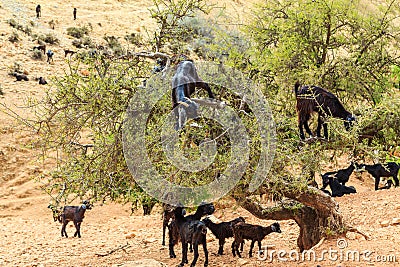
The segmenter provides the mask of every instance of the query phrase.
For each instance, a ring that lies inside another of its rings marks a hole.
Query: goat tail
[[[296,81],[294,88],[295,95],[297,96],[299,92],[299,87],[300,89],[301,85],[299,81]]]

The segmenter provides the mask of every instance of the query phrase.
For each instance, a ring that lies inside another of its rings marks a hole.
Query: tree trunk
[[[304,206],[294,218],[294,219],[300,228],[300,233],[297,242],[300,252],[310,249],[317,244],[322,238],[327,236],[328,230],[338,233],[344,228],[342,218],[339,213],[333,212],[330,214],[325,214],[313,208],[308,207]]]
[[[300,233],[297,242],[300,252],[310,249],[317,244],[323,237],[327,237],[327,234],[341,234],[346,229],[337,204],[332,198],[322,193],[315,188],[309,187],[303,192],[299,192],[299,190],[294,190],[293,185],[286,184],[280,192],[285,196],[292,199],[282,203],[278,206],[272,207],[263,207],[255,201],[247,197],[234,196],[238,204],[260,219],[277,220],[294,220],[300,226]],[[261,188],[260,191],[267,194],[268,188]]]

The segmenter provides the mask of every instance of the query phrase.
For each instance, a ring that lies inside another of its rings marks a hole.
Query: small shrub
[[[13,66],[11,66],[10,65],[8,74],[12,76],[14,76],[16,72],[17,73],[24,73],[23,69],[22,64],[18,62],[14,62]]]
[[[124,52],[124,50],[118,39],[119,39],[119,37],[111,36],[104,36],[103,39],[107,42],[107,46],[113,51],[115,55],[122,55]]]
[[[85,36],[86,35],[88,35],[91,30],[91,26],[89,24],[88,26],[78,27],[73,27],[67,28],[67,34],[76,38],[81,38]]]
[[[55,28],[55,24],[56,24],[54,20],[50,20],[52,21],[48,21],[50,22],[48,23],[50,27],[50,28],[54,30]]]
[[[90,37],[86,36],[79,39],[75,39],[72,41],[72,45],[78,48],[86,48],[84,47],[94,48],[95,46],[95,45]]]
[[[57,44],[59,43],[59,39],[52,33],[48,33],[46,34],[36,35],[35,38],[38,42],[44,42],[50,44]]]
[[[32,53],[32,57],[33,59],[42,60],[43,58],[43,54],[41,50],[35,49],[34,49]]]
[[[26,25],[22,30],[24,33],[30,36],[32,35],[32,28],[30,28],[30,27]]]
[[[16,28],[18,25],[18,23],[13,19],[8,19],[7,22],[11,27]]]
[[[125,35],[124,39],[128,42],[134,45],[138,46],[142,45],[142,36],[140,34],[136,33],[132,33],[128,35]]]
[[[10,42],[15,43],[20,41],[20,39],[18,33],[14,31],[10,36],[8,39]]]

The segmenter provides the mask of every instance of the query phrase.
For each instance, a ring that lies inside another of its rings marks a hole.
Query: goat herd
[[[231,247],[233,256],[240,255],[243,250],[244,240],[251,240],[249,255],[251,257],[256,240],[261,254],[261,241],[269,234],[273,232],[282,233],[278,222],[266,227],[258,225],[247,224],[242,216],[231,221],[219,223],[214,223],[208,218],[201,220],[204,216],[210,215],[215,212],[214,204],[203,204],[199,206],[194,214],[185,216],[185,208],[163,204],[163,237],[162,244],[165,245],[165,233],[168,226],[169,248],[169,256],[175,259],[174,246],[180,241],[182,245],[182,257],[179,267],[189,262],[187,256],[189,250],[194,252],[194,258],[190,266],[195,266],[199,256],[198,246],[202,244],[205,257],[204,266],[208,266],[208,253],[206,241],[207,227],[214,234],[219,241],[218,255],[222,255],[225,239],[234,237]],[[324,89],[316,86],[301,86],[296,82],[295,91],[297,101],[298,123],[301,139],[305,139],[303,128],[312,136],[308,123],[312,113],[317,111],[318,115],[317,137],[320,137],[322,127],[326,140],[328,136],[326,116],[333,116],[344,120],[345,129],[349,129],[355,120],[354,116],[346,110],[335,95]],[[394,162],[383,164],[368,165],[352,162],[348,168],[323,174],[322,179],[323,184],[321,190],[332,197],[337,197],[357,192],[354,187],[345,185],[353,171],[368,171],[375,179],[375,190],[379,190],[380,177],[393,177],[395,186],[399,186],[398,174],[400,166]],[[179,65],[173,83],[173,107],[183,103],[184,108],[190,106],[190,96],[194,91],[194,87],[204,88],[209,94],[210,98],[214,98],[209,86],[198,77],[192,61],[184,59]],[[87,200],[80,206],[65,206],[62,212],[52,205],[48,206],[53,210],[54,220],[62,223],[61,235],[67,237],[65,228],[69,221],[73,221],[76,229],[74,236],[81,237],[80,228],[86,209],[90,209],[92,205]],[[195,84],[186,84],[187,74],[195,75]],[[176,130],[181,129],[184,123],[177,123]],[[389,179],[385,188],[389,188],[393,184]],[[329,185],[331,192],[325,189]]]

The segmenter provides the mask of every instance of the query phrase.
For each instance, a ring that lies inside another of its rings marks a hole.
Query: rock
[[[400,218],[393,218],[392,221],[392,225],[395,225],[400,224]]]
[[[113,267],[169,267],[165,263],[159,262],[153,259],[142,259],[144,260],[131,261],[120,264],[115,264],[111,266]]]
[[[157,241],[157,239],[153,238],[147,238],[149,239],[144,239],[143,242],[145,244],[153,243]]]
[[[390,221],[386,220],[384,221],[383,221],[380,223],[381,227],[386,227],[390,225]]]
[[[240,267],[241,266],[248,264],[250,262],[248,260],[241,258],[240,257],[237,261],[237,263]]]
[[[137,235],[135,233],[131,233],[131,234],[126,235],[126,239],[131,239],[135,237]]]
[[[400,204],[397,204],[395,207],[396,210],[400,210]]]

